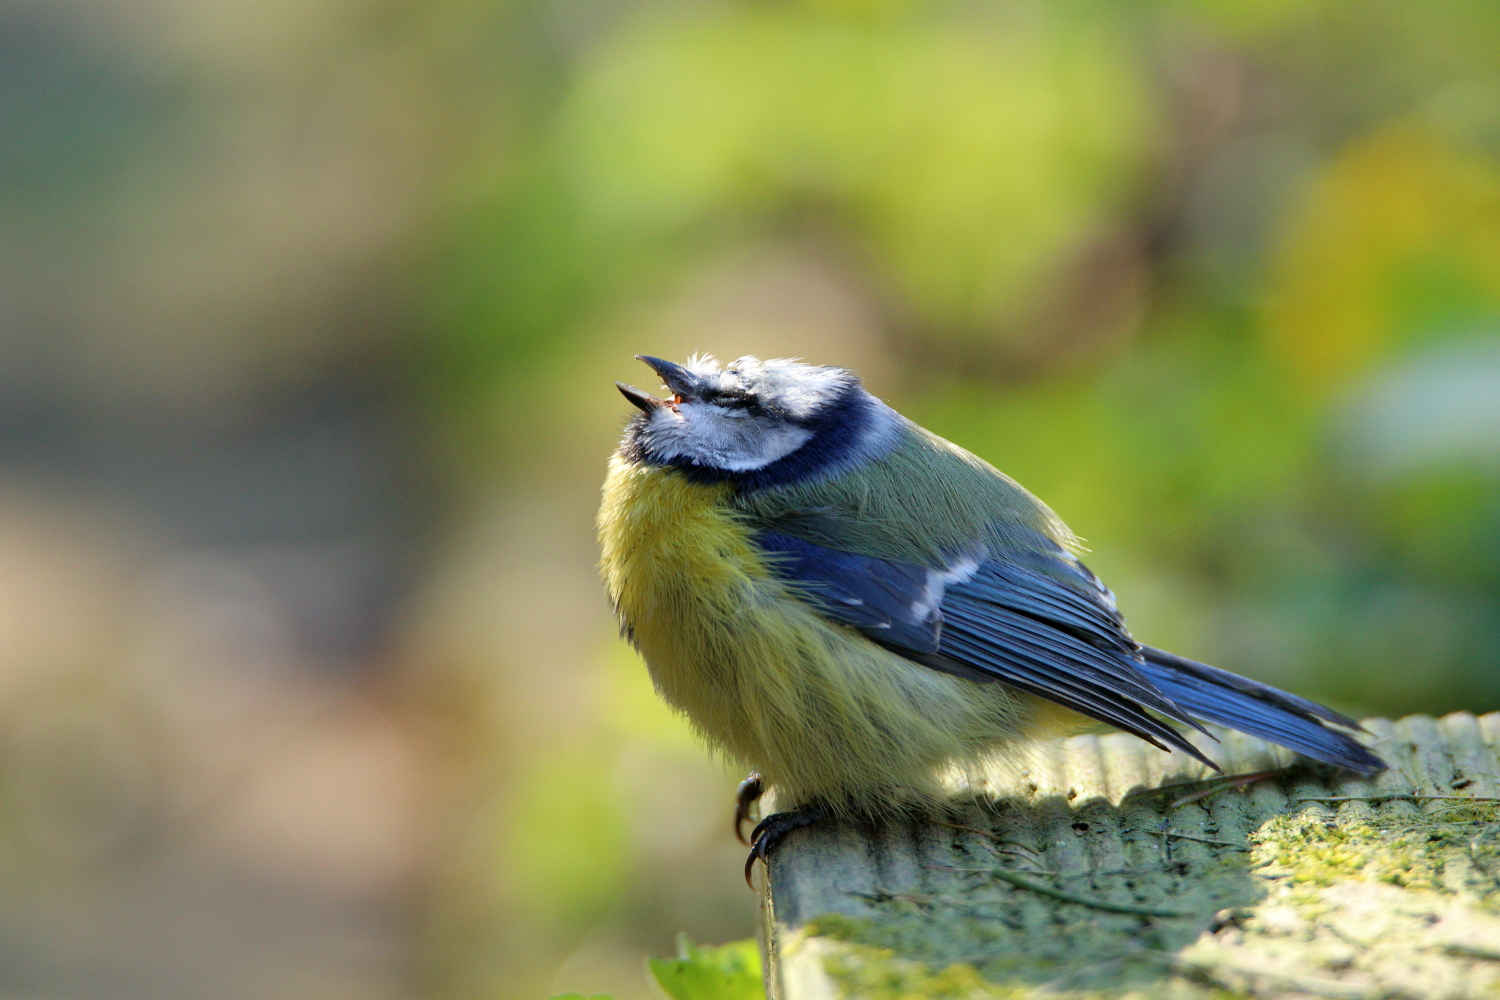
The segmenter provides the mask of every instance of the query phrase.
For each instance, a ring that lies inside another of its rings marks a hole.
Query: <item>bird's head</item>
[[[698,355],[681,365],[650,356],[638,355],[661,379],[671,396],[664,400],[619,382],[616,386],[640,412],[625,429],[625,452],[646,463],[681,467],[707,480],[786,481],[870,446],[872,433],[898,417],[862,389],[858,376],[842,368],[807,365],[794,361],[743,357],[722,367],[712,356]]]

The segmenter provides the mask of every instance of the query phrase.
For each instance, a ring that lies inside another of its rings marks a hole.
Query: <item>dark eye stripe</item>
[[[722,390],[703,394],[700,398],[705,402],[729,410],[745,410],[752,416],[786,418],[785,412],[777,407],[767,407],[755,393],[738,390]]]
[[[756,403],[754,399],[747,397],[730,396],[717,399],[715,403],[726,408],[737,409],[754,407]]]
[[[728,409],[743,409],[759,407],[755,397],[747,394],[735,393],[719,393],[706,397],[706,402]]]

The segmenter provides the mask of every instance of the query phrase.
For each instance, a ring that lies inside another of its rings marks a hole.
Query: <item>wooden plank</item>
[[[862,829],[847,825],[813,827],[793,833],[773,855],[764,908],[769,992],[774,1000],[947,997],[1222,997],[1459,998],[1500,995],[1500,715],[1456,714],[1437,720],[1424,716],[1366,722],[1391,769],[1371,780],[1292,760],[1286,752],[1232,732],[1210,751],[1232,776],[1277,769],[1274,776],[1236,787],[1201,767],[1122,734],[1080,737],[969,780],[956,782],[953,814]]]

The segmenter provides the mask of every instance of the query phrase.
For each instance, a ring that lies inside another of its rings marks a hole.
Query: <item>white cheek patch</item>
[[[814,435],[810,430],[787,423],[768,424],[766,420],[747,417],[744,411],[728,410],[702,402],[680,404],[676,411],[666,408],[659,409],[645,431],[651,452],[663,461],[687,460],[703,466],[734,472],[746,472],[760,469],[798,449]]]

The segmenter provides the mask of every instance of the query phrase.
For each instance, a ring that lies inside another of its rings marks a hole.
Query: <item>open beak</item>
[[[675,395],[688,399],[696,398],[696,379],[691,373],[677,364],[655,357],[643,355],[635,355],[636,359],[650,366]]]
[[[651,414],[657,409],[665,405],[664,401],[626,384],[616,381],[616,386],[629,402],[647,414]]]
[[[636,359],[650,366],[679,400],[696,399],[695,377],[684,368],[666,360],[646,355],[635,355]],[[662,400],[621,382],[616,382],[617,387],[627,400],[643,412],[650,414],[663,407],[673,406],[678,400]]]

